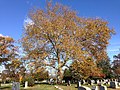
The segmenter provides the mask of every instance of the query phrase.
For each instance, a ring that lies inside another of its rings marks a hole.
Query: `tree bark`
[[[57,83],[60,84],[62,83],[63,73],[62,72],[62,68],[60,68],[62,67],[58,68],[58,72],[57,79]]]

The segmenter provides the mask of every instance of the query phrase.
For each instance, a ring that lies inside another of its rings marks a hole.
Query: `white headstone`
[[[92,85],[96,82],[94,80],[91,80],[91,85]]]
[[[25,81],[25,88],[28,88],[28,81]]]
[[[81,82],[79,80],[78,82],[78,87],[80,87],[81,86]]]
[[[120,88],[118,85],[119,83],[115,81],[115,84],[116,88]]]
[[[97,84],[101,83],[99,82],[101,81],[97,80]]]
[[[84,79],[83,82],[84,85],[86,83]]]
[[[107,86],[101,85],[103,86],[105,90],[107,90]]]

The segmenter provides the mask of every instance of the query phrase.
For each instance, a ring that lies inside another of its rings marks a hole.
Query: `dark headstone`
[[[87,90],[83,87],[78,87],[78,90]]]
[[[12,90],[20,90],[20,83],[18,82],[13,82],[12,86]]]
[[[92,90],[95,90],[96,86],[92,86]]]
[[[81,85],[83,85],[84,81],[82,79],[81,81]]]
[[[120,82],[120,75],[118,78],[118,82]]]
[[[110,82],[110,88],[116,88],[115,82]]]
[[[105,87],[103,86],[96,86],[96,88],[94,89],[91,90],[105,90]]]
[[[88,84],[92,85],[91,84],[91,80],[89,79],[88,79]]]
[[[95,79],[95,84],[97,84],[97,79]]]
[[[99,90],[104,90],[106,89],[102,86],[99,86]]]
[[[71,83],[69,79],[68,82],[68,86],[71,86]]]

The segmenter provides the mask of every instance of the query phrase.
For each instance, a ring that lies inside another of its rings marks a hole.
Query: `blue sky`
[[[120,47],[120,0],[53,0],[54,4],[56,2],[69,6],[72,9],[77,11],[79,16],[84,17],[99,17],[103,19],[108,21],[109,23],[109,27],[114,27],[115,31],[116,31],[116,35],[112,36],[111,40],[110,38],[110,43],[107,49],[108,54],[111,59],[112,59],[113,55],[120,53],[119,49]],[[20,39],[22,35],[23,29],[23,25],[25,18],[26,18],[29,11],[33,6],[39,7],[43,9],[45,5],[45,1],[47,0],[0,0],[0,34],[2,34],[6,36],[10,36],[16,40]]]

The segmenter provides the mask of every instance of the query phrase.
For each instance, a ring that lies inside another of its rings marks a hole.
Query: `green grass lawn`
[[[78,90],[78,88],[75,88],[78,86],[76,84],[72,84],[71,86],[60,85],[56,85],[58,86],[64,90]]]
[[[20,87],[20,90],[59,90],[55,88],[54,85],[42,84],[38,84],[40,85],[36,85],[33,87],[29,87],[26,89],[23,88],[25,87]],[[12,86],[10,85],[8,86],[4,86],[0,87],[0,90],[11,90],[12,88]]]
[[[59,90],[55,88],[55,85],[51,85],[45,84],[38,84],[40,85],[36,85],[33,87],[29,87],[26,89],[23,88],[25,87],[20,87],[20,90]],[[78,88],[75,88],[78,86],[76,84],[72,84],[71,86],[60,85],[56,85],[57,86],[63,89],[64,90],[78,90]],[[10,85],[8,86],[4,86],[0,87],[0,90],[11,90],[12,88],[12,86]],[[120,88],[118,89],[114,89],[108,88],[108,90],[120,90]],[[84,85],[91,88],[93,86],[88,85]]]
[[[26,90],[59,90],[55,88],[54,85],[42,84],[38,84],[40,85],[35,85],[34,87],[30,87]]]

